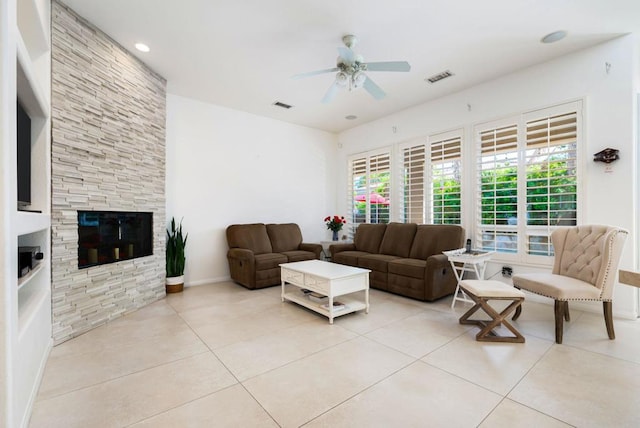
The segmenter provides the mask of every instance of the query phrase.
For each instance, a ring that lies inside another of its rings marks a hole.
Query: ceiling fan
[[[346,87],[350,90],[357,89],[362,87],[377,100],[384,98],[386,94],[372,79],[365,74],[365,71],[379,71],[406,72],[410,71],[410,64],[405,61],[369,62],[364,62],[363,56],[355,54],[352,48],[357,44],[357,38],[353,35],[345,35],[342,40],[346,47],[338,47],[338,55],[336,67],[299,74],[292,76],[292,78],[297,79],[326,73],[337,72],[335,81],[322,99],[322,103],[329,103],[336,95],[339,90]]]

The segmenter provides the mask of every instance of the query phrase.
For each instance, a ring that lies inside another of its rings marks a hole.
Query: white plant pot
[[[166,287],[166,292],[169,293],[175,293],[183,291],[184,281],[184,275],[180,275],[182,276],[172,277],[166,277],[165,281]]]
[[[182,276],[170,277],[166,277],[166,285],[172,285],[183,284],[184,282],[184,275],[180,275]]]

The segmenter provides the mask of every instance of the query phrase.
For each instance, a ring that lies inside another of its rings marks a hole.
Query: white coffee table
[[[333,324],[333,318],[362,310],[369,311],[369,276],[370,270],[332,263],[319,260],[304,261],[280,264],[281,269],[282,301],[291,301],[330,318],[328,323]],[[308,296],[303,294],[302,289],[306,289],[327,296],[326,301],[330,309],[326,309],[322,306],[324,302],[313,301]],[[340,297],[339,302],[345,304],[345,308],[337,310],[332,307],[336,297]],[[360,298],[359,294],[364,294],[364,299]]]

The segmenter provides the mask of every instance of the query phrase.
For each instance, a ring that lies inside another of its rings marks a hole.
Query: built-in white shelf
[[[50,112],[49,99],[38,80],[26,46],[19,32],[17,38],[17,92],[21,102],[27,113],[32,117],[50,117]]]
[[[15,16],[0,15],[0,26],[10,30],[2,33],[9,36],[2,41],[9,43],[11,55],[4,55],[1,66],[3,73],[15,73],[16,83],[14,93],[11,85],[7,101],[0,103],[0,128],[16,127],[15,99],[9,97],[16,97],[31,119],[31,204],[28,208],[41,212],[29,212],[17,210],[15,179],[2,182],[0,190],[0,207],[6,214],[7,237],[15,253],[1,261],[7,282],[4,287],[8,292],[6,313],[12,318],[5,323],[0,322],[0,332],[11,345],[6,351],[6,363],[0,369],[0,396],[12,397],[7,402],[11,407],[9,412],[0,411],[0,426],[27,426],[48,353],[52,346],[51,329],[51,270],[50,251],[51,229],[51,179],[50,175],[51,115],[51,75],[50,0],[8,0],[8,7],[2,7],[6,11],[15,11]],[[19,246],[39,246],[45,258],[22,278],[18,278],[17,251]],[[17,177],[16,158],[15,142],[2,140],[2,156],[10,156],[6,163],[8,167],[8,177]],[[2,379],[12,379],[9,383],[3,384]],[[5,370],[8,367],[11,371],[10,377]],[[7,134],[15,136],[15,131]]]
[[[32,279],[36,278],[38,274],[44,270],[44,268],[45,262],[39,262],[34,268],[25,275],[22,277],[18,278],[18,282],[17,284],[19,289],[28,285]]]
[[[17,236],[21,236],[46,230],[50,227],[51,222],[51,218],[49,214],[39,213],[24,211],[17,211],[15,216],[16,234]]]
[[[35,60],[40,56],[48,53],[50,44],[48,15],[43,8],[47,6],[47,2],[36,0],[19,0],[17,10],[17,21],[19,32],[27,43],[31,59]]]
[[[42,277],[45,270],[42,266],[38,271],[33,271],[35,275],[31,276],[32,280],[29,281],[18,290],[18,310],[19,326],[18,330],[21,334],[27,327],[33,318],[37,316],[37,313],[43,309],[44,305],[48,306],[50,311],[50,290],[48,284],[48,279],[44,281]],[[45,262],[41,262],[43,265]]]

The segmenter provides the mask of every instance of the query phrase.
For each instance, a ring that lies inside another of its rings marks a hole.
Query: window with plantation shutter
[[[579,172],[578,151],[580,139],[581,102],[575,102],[526,113],[518,117],[476,127],[477,176],[476,211],[476,247],[513,255],[524,261],[541,260],[553,256],[553,249],[549,238],[552,231],[559,226],[577,225],[579,210],[579,195],[578,184]]]
[[[462,177],[462,129],[430,136],[427,142],[405,144],[400,147],[401,163],[397,166],[401,167],[400,185],[400,221],[407,223],[448,224],[461,224],[461,211],[462,195],[461,191]]]
[[[479,222],[479,243],[481,248],[494,251],[517,253],[517,228],[518,182],[518,128],[516,124],[509,125],[486,129],[479,132],[478,182]]]
[[[420,144],[402,149],[403,162],[402,191],[403,193],[401,221],[405,223],[425,223],[425,144]]]
[[[430,190],[431,212],[430,216],[432,224],[461,224],[461,174],[462,152],[462,139],[460,135],[450,138],[441,139],[437,138],[430,138],[430,173],[431,183]]]
[[[349,161],[350,165],[349,193],[350,197],[349,204],[351,211],[347,217],[350,221],[352,232],[359,223],[388,223],[390,219],[390,193],[391,159],[390,151],[386,150],[381,152],[377,152],[351,157]]]
[[[359,206],[358,199],[359,195],[364,196],[366,194],[367,172],[367,158],[351,159],[350,166],[350,173],[351,179],[349,180],[350,186],[349,192],[350,196],[351,215],[347,215],[350,224],[356,226],[357,224],[366,222],[366,210],[364,206]]]
[[[549,256],[554,253],[549,240],[549,236],[554,226],[562,225],[566,226],[577,225],[577,112],[571,112],[564,114],[533,120],[526,122],[526,207],[527,229],[526,250],[528,254]]]

